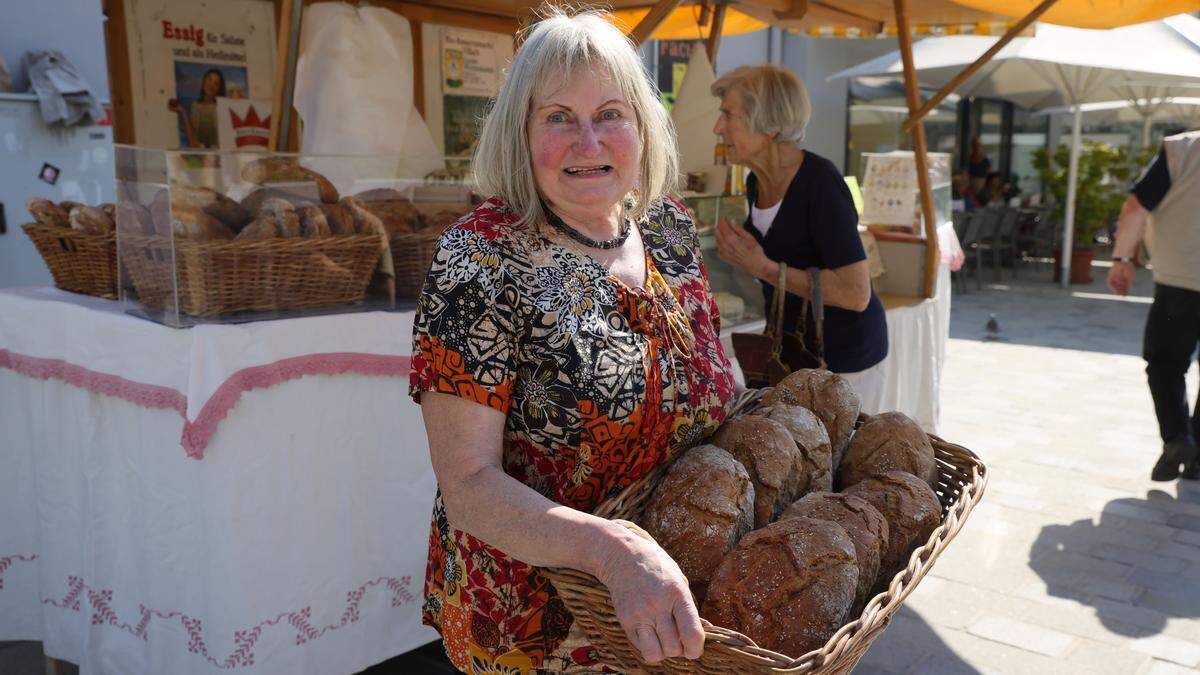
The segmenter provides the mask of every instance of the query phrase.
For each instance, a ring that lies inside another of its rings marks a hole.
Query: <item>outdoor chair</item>
[[[1014,280],[1017,273],[1017,229],[1021,215],[1017,209],[1011,208],[1002,208],[993,237],[992,258],[992,264],[995,269],[996,279],[1000,279],[1001,265],[1006,262],[1012,266]]]
[[[994,258],[992,254],[995,247],[995,236],[1002,213],[997,209],[989,207],[976,212],[971,222],[976,228],[975,235],[971,242],[975,258],[974,263],[977,289],[982,289],[982,271],[985,261],[985,256]]]

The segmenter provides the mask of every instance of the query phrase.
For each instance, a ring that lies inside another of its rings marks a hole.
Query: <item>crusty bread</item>
[[[721,563],[713,577],[700,616],[719,626],[738,631],[754,640],[759,646],[795,657],[820,647],[845,623],[853,602],[859,575],[853,542],[844,528],[835,523],[803,517],[796,517],[778,521],[746,535]]]
[[[871,503],[888,521],[889,542],[881,561],[881,572],[876,589],[886,585],[895,574],[905,567],[912,552],[926,543],[941,521],[941,506],[936,494],[926,482],[906,472],[894,471],[885,474],[868,477],[848,489],[845,493],[858,496]]]
[[[924,480],[932,486],[936,487],[937,471],[933,449],[929,438],[916,422],[902,413],[896,412],[885,412],[868,418],[853,436],[838,470],[838,485],[844,490],[869,476],[894,471],[906,471]]]
[[[878,575],[882,556],[889,542],[888,524],[883,515],[870,503],[858,496],[844,493],[814,492],[803,497],[787,508],[780,517],[780,521],[792,517],[805,517],[839,523],[844,528],[854,544],[859,575],[856,590],[854,607],[857,612],[865,606]]]
[[[754,489],[746,469],[729,453],[714,445],[702,445],[689,450],[673,463],[649,499],[642,518],[643,525],[650,534],[681,567],[698,602],[703,600],[712,574],[725,555],[753,525]]]
[[[773,521],[798,495],[800,487],[796,469],[799,450],[784,426],[763,416],[742,415],[725,421],[713,437],[712,443],[732,454],[746,469],[754,486],[754,528],[760,528]]]
[[[829,437],[823,424],[812,412],[805,408],[781,403],[758,408],[749,414],[765,417],[783,425],[792,437],[799,451],[797,469],[799,476],[798,497],[811,492],[832,490],[831,449]]]
[[[844,378],[827,370],[804,369],[792,372],[763,397],[763,405],[783,403],[805,407],[814,413],[825,426],[831,440],[832,466],[835,471],[840,464],[844,452],[854,431],[854,425],[860,412],[861,402],[858,395]]]

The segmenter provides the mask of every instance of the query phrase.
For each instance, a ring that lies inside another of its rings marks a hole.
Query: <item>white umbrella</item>
[[[1148,145],[1150,124],[1156,121],[1163,122],[1177,122],[1191,129],[1200,119],[1200,97],[1177,97],[1108,101],[1083,104],[1079,106],[1084,115],[1107,124],[1143,123],[1143,146]],[[1035,112],[1035,116],[1046,116],[1073,113],[1073,107],[1054,107]]]
[[[1082,119],[1081,103],[1128,98],[1128,88],[1140,81],[1151,80],[1161,84],[1200,82],[1200,20],[1184,15],[1156,21],[1103,31],[1039,24],[1034,37],[1013,39],[956,91],[961,95],[1008,99],[1026,108],[1037,109],[1064,105],[1073,107],[1074,116],[1063,248],[1063,283],[1068,285]],[[996,37],[954,36],[928,38],[913,45],[913,61],[923,84],[940,87],[951,81],[965,66],[971,64],[996,42]],[[898,50],[838,73],[829,78],[898,75],[904,70]]]

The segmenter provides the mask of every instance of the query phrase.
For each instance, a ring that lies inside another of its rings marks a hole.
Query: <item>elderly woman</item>
[[[780,263],[787,264],[784,331],[803,330],[808,348],[816,353],[816,328],[811,312],[801,317],[811,287],[806,268],[819,267],[825,309],[824,354],[829,369],[846,377],[862,397],[862,409],[869,414],[880,412],[884,382],[881,364],[888,352],[885,313],[871,287],[868,264],[857,229],[857,211],[842,175],[830,161],[800,147],[812,109],[804,85],[792,72],[776,66],[740,67],[716,80],[711,92],[721,99],[720,115],[714,131],[724,137],[730,149],[730,161],[746,165],[752,170],[746,185],[751,212],[744,224],[722,222],[717,229],[718,253],[723,260],[761,280],[766,308],[770,308],[779,279]]]
[[[481,190],[493,196],[442,234],[422,293],[414,331],[412,395],[421,404],[439,490],[434,506],[425,592],[424,621],[440,631],[452,664],[467,672],[600,672],[594,651],[539,567],[569,567],[593,574],[610,589],[616,613],[629,638],[649,663],[673,656],[699,657],[704,633],[681,569],[662,549],[629,524],[589,515],[599,503],[716,430],[735,391],[729,364],[720,346],[718,318],[692,224],[680,204],[663,198],[677,177],[674,131],[637,54],[624,36],[597,13],[553,14],[530,28],[483,127],[473,166]]]

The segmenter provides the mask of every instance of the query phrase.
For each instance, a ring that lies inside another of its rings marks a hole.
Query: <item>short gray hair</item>
[[[483,123],[473,159],[474,176],[483,195],[500,197],[527,223],[545,222],[546,216],[535,181],[527,125],[531,103],[540,86],[559,77],[571,77],[581,66],[609,73],[636,114],[642,147],[639,179],[632,196],[631,216],[638,219],[676,187],[679,171],[675,129],[659,98],[658,92],[632,42],[597,9],[569,13],[555,6],[542,9],[542,19],[524,31],[524,38],[495,101]]]
[[[722,76],[711,87],[711,94],[722,99],[728,91],[737,90],[741,96],[744,110],[752,131],[767,134],[776,133],[775,142],[789,142],[798,145],[804,140],[806,128],[811,115],[811,104],[805,85],[794,73],[783,67],[771,64],[760,66],[742,66]]]

